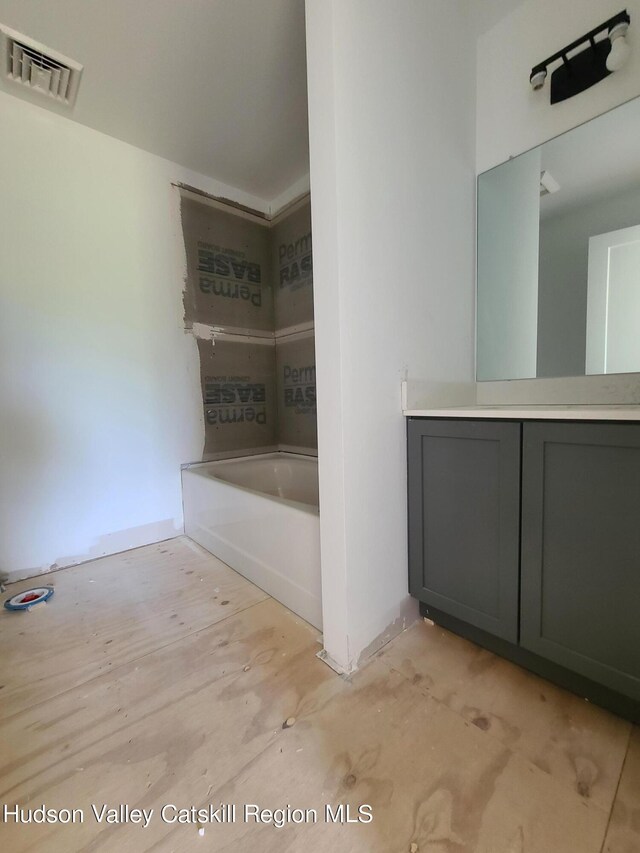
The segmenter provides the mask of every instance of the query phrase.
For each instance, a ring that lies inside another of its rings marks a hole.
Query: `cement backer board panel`
[[[282,445],[316,450],[315,357],[313,331],[304,337],[260,344],[248,336],[313,322],[313,290],[310,203],[298,208],[271,229],[210,205],[186,198],[182,199],[182,218],[187,260],[187,280],[184,297],[186,326],[199,323],[239,332],[237,340],[198,341],[200,360],[205,429],[204,459],[209,459],[267,450]]]
[[[275,330],[279,330],[314,321],[313,299],[313,285],[311,211],[310,202],[302,206],[273,227],[271,234],[272,256],[272,266],[274,277]]]
[[[278,339],[276,343],[276,360],[278,383],[278,440],[281,445],[289,445],[303,448],[317,448],[315,341],[313,332],[290,339]]]
[[[275,349],[273,342],[263,343],[238,342],[217,339],[215,343],[199,340],[202,391],[204,408],[205,437],[204,456],[210,458],[219,453],[228,455],[229,451],[240,452],[257,448],[276,447],[277,419],[275,377]]]
[[[268,227],[188,198],[182,198],[181,211],[187,261],[187,280],[184,294],[185,324],[189,327],[194,322],[237,329],[272,331],[274,326],[271,282],[270,231]]]

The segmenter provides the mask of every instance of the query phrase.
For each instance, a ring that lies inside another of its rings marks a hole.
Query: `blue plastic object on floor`
[[[53,595],[55,589],[51,586],[45,586],[26,590],[11,597],[4,602],[5,608],[9,610],[28,610],[36,605],[46,601]]]

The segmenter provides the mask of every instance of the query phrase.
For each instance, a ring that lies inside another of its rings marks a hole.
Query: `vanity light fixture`
[[[530,83],[535,92],[543,88],[548,72],[548,66],[560,59],[563,63],[552,72],[550,100],[552,104],[574,96],[599,82],[613,72],[622,68],[628,57],[630,50],[626,37],[630,21],[630,17],[626,9],[532,68],[530,76]],[[588,47],[577,53],[572,52],[587,43]],[[607,36],[599,40],[595,38],[605,32]]]

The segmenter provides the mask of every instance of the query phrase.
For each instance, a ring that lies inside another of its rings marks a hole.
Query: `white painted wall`
[[[400,5],[377,0],[306,0],[317,370],[324,638],[326,651],[340,669],[353,669],[364,650],[370,650],[417,612],[407,593],[406,464],[405,424],[401,415],[400,382],[408,374],[424,379],[470,381],[473,375],[474,135],[474,89],[475,45],[468,4],[454,0],[405,0]],[[457,43],[455,62],[450,55],[453,32]]]
[[[640,0],[572,0],[566,3],[555,0],[525,0],[517,8],[479,38],[477,62],[477,171],[481,172],[592,118],[640,94]],[[631,17],[628,39],[632,49],[629,61],[625,67],[590,89],[567,101],[551,106],[549,102],[549,77],[543,90],[534,93],[528,83],[531,67],[622,10],[627,9]]]
[[[0,93],[0,402],[0,570],[18,576],[175,536],[182,528],[180,464],[200,458],[203,437],[196,342],[183,333],[182,292],[185,262],[177,193],[170,182],[181,181],[266,211],[267,203],[6,94]]]

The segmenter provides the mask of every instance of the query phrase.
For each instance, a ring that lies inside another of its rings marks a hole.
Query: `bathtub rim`
[[[224,486],[284,505],[294,510],[319,517],[320,513],[319,506],[278,496],[227,481],[214,475],[198,470],[205,467],[218,466],[222,467],[231,463],[236,463],[242,460],[253,460],[288,457],[309,462],[315,460],[317,468],[317,456],[312,456],[285,451],[271,451],[264,453],[239,456],[188,464],[182,467],[182,474],[190,472],[207,479],[213,479]]]

